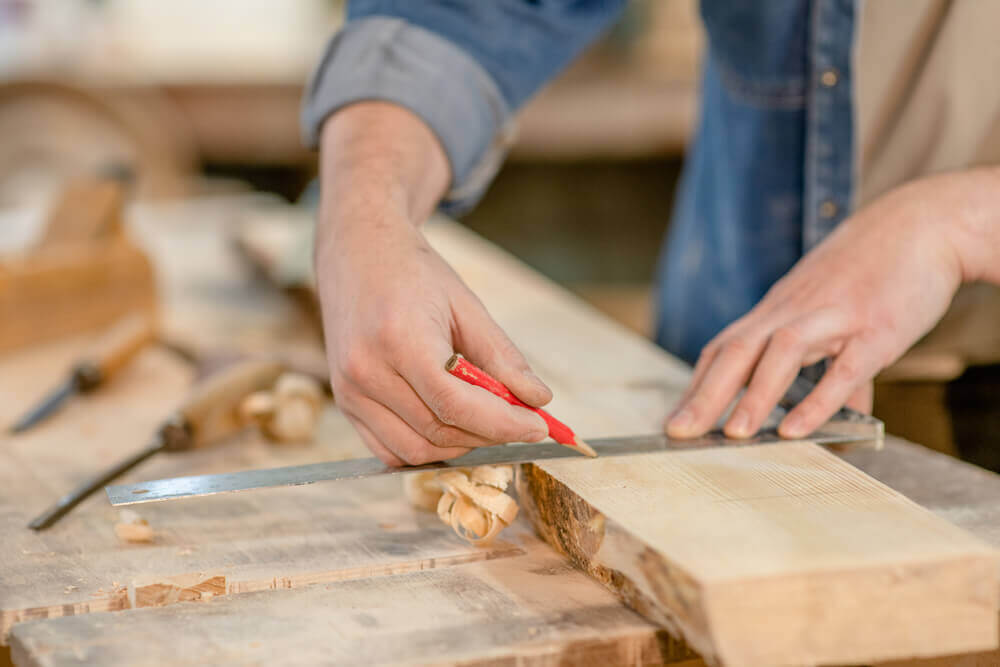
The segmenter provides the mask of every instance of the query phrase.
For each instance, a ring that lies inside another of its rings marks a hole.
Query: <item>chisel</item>
[[[152,320],[146,315],[132,314],[121,319],[102,335],[88,354],[71,369],[63,383],[49,393],[46,397],[11,426],[8,431],[13,434],[23,432],[54,414],[64,403],[74,395],[90,393],[107,382],[147,345],[155,340],[156,333]]]
[[[252,392],[271,387],[284,369],[280,363],[268,360],[249,360],[239,362],[217,373],[195,388],[187,399],[158,428],[150,444],[81,484],[28,524],[33,530],[42,530],[52,525],[91,494],[148,458],[161,451],[176,452],[199,448],[219,442],[242,428],[237,412],[240,401]]]

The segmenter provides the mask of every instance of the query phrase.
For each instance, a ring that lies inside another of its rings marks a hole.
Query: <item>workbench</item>
[[[683,643],[651,624],[533,535],[520,518],[489,547],[475,548],[458,539],[435,515],[410,507],[395,476],[145,505],[138,508],[157,533],[153,545],[120,544],[112,528],[117,514],[102,494],[91,498],[46,533],[26,529],[28,520],[93,471],[145,444],[156,425],[189,388],[198,370],[164,349],[149,349],[105,390],[76,401],[48,423],[18,437],[0,436],[0,639],[17,665],[124,664],[386,664],[704,664]],[[646,421],[665,415],[685,387],[686,366],[582,304],[492,245],[449,221],[432,221],[427,235],[482,299],[554,391],[553,414],[586,394]],[[286,349],[320,358],[320,338],[292,302],[262,282],[234,252],[229,235],[260,202],[242,199],[197,201],[135,209],[130,216],[133,231],[153,257],[158,271],[166,335],[206,351]],[[842,454],[848,461],[937,514],[995,546],[1000,546],[1000,477],[890,436],[883,451],[859,449]],[[323,417],[315,445],[275,447],[250,432],[216,448],[154,458],[124,477],[130,481],[349,458],[368,454],[348,424],[331,405]],[[7,423],[51,386],[87,342],[86,336],[30,348],[0,357],[0,423]],[[998,665],[1000,653],[904,662],[895,665]],[[588,423],[572,423],[584,437],[612,436],[596,409]],[[304,215],[291,209],[275,214]]]

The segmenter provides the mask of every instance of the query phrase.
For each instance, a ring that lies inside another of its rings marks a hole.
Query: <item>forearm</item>
[[[402,221],[418,225],[428,218],[443,195],[450,180],[450,170],[447,158],[440,144],[428,126],[414,114],[400,106],[385,102],[367,101],[350,105],[332,115],[323,126],[321,141],[321,186],[322,194],[318,233],[320,241],[348,230],[365,230],[376,233]]]

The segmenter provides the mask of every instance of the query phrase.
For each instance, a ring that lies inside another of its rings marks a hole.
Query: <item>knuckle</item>
[[[359,386],[365,383],[371,372],[371,356],[359,346],[354,345],[340,351],[337,356],[337,368],[341,377],[348,382]]]
[[[375,327],[374,338],[382,347],[389,349],[396,347],[400,341],[405,340],[407,336],[406,327],[399,316],[389,315],[380,320],[379,324]]]
[[[518,370],[528,370],[528,364],[524,356],[513,342],[513,341],[503,334],[496,343],[495,347],[497,355],[508,364],[514,367]]]
[[[452,426],[461,422],[464,412],[459,403],[459,397],[457,391],[448,385],[445,385],[434,391],[427,401],[428,406],[442,424]]]
[[[720,343],[718,338],[711,340],[704,346],[699,354],[697,361],[697,364],[703,364],[710,358],[716,354],[720,346]]]
[[[856,360],[842,356],[833,363],[828,371],[831,375],[831,380],[839,382],[852,382],[860,378],[861,372],[860,366]]]
[[[793,325],[787,325],[777,329],[772,336],[772,343],[781,349],[791,349],[799,347],[803,341],[802,333],[799,328]]]
[[[450,447],[459,446],[463,444],[461,436],[458,430],[439,421],[434,420],[423,429],[423,436],[434,445],[438,447]]]
[[[742,357],[749,355],[753,351],[753,346],[750,340],[746,337],[742,335],[738,335],[727,340],[724,347],[727,355]]]

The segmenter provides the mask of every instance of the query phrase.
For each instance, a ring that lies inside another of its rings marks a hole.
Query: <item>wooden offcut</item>
[[[547,540],[650,619],[682,636],[703,655],[724,665],[758,666],[850,663],[986,649],[996,646],[997,566],[994,551],[826,451],[806,442],[731,449],[720,448],[602,460],[587,466],[568,461],[524,466],[519,485],[524,511]]]

